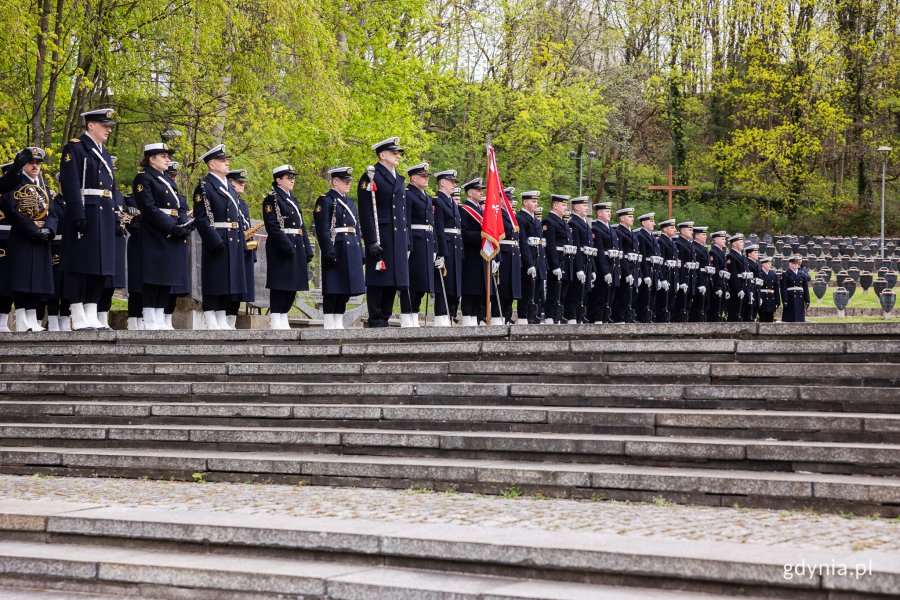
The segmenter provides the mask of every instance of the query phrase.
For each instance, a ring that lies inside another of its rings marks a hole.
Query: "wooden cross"
[[[653,190],[663,190],[668,191],[668,219],[672,218],[673,195],[673,191],[680,190],[691,190],[695,188],[692,186],[673,186],[673,166],[669,163],[668,170],[668,185],[664,186],[650,186],[646,189]]]

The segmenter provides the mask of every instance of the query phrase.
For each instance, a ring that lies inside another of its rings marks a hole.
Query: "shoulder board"
[[[74,138],[70,140],[70,143],[79,143],[82,141],[78,138]]]

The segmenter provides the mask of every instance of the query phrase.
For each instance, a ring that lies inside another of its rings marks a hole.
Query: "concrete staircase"
[[[514,486],[525,492],[559,496],[645,501],[660,497],[686,503],[841,510],[895,517],[900,513],[900,327],[888,324],[694,324],[612,327],[582,326],[396,330],[201,332],[104,332],[7,336],[0,343],[0,470],[7,473],[287,482],[404,488],[411,486],[497,493]]]
[[[900,325],[848,324],[706,324],[361,330],[114,332],[18,334],[0,338],[0,471],[5,473],[359,486],[537,494],[582,498],[811,509],[897,517],[900,509]],[[660,548],[617,536],[545,536],[490,529],[230,515],[0,500],[0,588],[40,586],[116,597],[181,598],[561,598],[686,598],[698,594],[809,598],[895,597],[900,591],[900,559],[888,555],[866,579],[783,576],[797,555],[745,545],[690,543]]]

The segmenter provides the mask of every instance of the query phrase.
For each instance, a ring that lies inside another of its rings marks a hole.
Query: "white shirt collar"
[[[228,187],[228,183],[226,178],[214,173],[210,171],[209,175],[210,174],[224,185],[227,190]]]
[[[100,152],[104,151],[103,150],[103,144],[96,139],[89,131],[85,130],[85,132],[88,136],[97,146]]]

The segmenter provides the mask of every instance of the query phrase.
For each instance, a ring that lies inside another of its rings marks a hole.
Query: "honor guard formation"
[[[802,321],[810,302],[808,273],[796,255],[781,275],[743,236],[671,219],[657,223],[653,212],[635,217],[633,207],[614,211],[610,202],[591,204],[589,198],[551,194],[548,214],[542,215],[539,191],[503,190],[510,204],[502,203],[504,236],[487,270],[481,252],[485,184],[477,177],[460,185],[456,170],[432,171],[426,162],[398,171],[403,150],[396,136],[371,146],[378,161],[358,175],[355,201],[349,194],[355,177],[351,166],[328,169],[329,191],[317,199],[309,229],[293,189],[297,172],[289,163],[272,169],[272,188],[262,201],[263,223],[253,226],[243,197],[247,171],[232,170],[224,144],[215,146],[201,156],[208,172],[193,189],[191,202],[178,190],[176,153],[164,143],[147,143],[131,194],[124,197],[116,188],[115,159],[104,146],[115,124],[111,109],[84,112],[85,132],[62,147],[58,194],[49,187],[41,171],[47,156],[41,148],[27,147],[3,168],[0,228],[0,331],[5,331],[14,305],[16,331],[42,331],[45,312],[49,330],[106,329],[114,289],[128,288],[128,329],[171,330],[175,300],[191,293],[189,242],[194,231],[199,235],[203,323],[207,329],[234,329],[240,303],[255,301],[256,232],[265,228],[266,286],[270,291],[270,328],[285,329],[298,292],[309,290],[311,264],[319,248],[325,329],[343,329],[348,299],[366,293],[369,327],[387,327],[399,299],[401,327],[419,327],[422,304],[434,296],[434,326],[478,326],[488,321],[486,296],[490,294],[490,324],[771,321],[781,305],[783,321]],[[437,196],[429,195],[432,179],[436,180]]]

